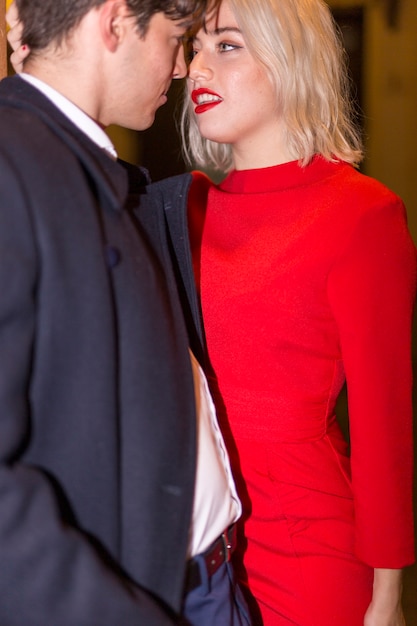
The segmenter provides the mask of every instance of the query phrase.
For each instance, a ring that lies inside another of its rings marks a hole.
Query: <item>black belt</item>
[[[236,525],[233,524],[221,534],[219,538],[201,555],[203,557],[207,571],[208,577],[212,577],[222,564],[230,561],[231,555],[235,549],[237,541],[236,536]],[[198,560],[192,559],[187,564],[185,587],[185,594],[200,586],[202,582],[199,564]]]

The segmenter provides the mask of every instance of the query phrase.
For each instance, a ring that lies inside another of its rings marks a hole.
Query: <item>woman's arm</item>
[[[405,626],[401,605],[401,568],[414,562],[414,542],[412,500],[412,475],[413,471],[411,325],[416,283],[416,251],[406,226],[404,207],[397,198],[376,184],[368,182],[369,189],[362,203],[364,209],[358,213],[356,225],[351,231],[329,278],[329,299],[339,328],[341,348],[348,389],[352,482],[355,510],[355,551],[358,558],[374,568],[374,586],[372,599],[364,620],[364,626]],[[360,205],[361,199],[359,192],[354,200]]]
[[[364,626],[405,626],[405,621],[401,605],[402,585],[402,570],[396,569],[388,569],[376,568],[374,571],[374,580],[372,601],[365,616]]]

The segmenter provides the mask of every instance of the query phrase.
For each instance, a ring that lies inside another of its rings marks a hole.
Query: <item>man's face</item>
[[[141,38],[133,17],[127,17],[129,27],[119,54],[118,75],[115,80],[116,85],[113,96],[113,105],[110,119],[108,123],[116,124],[136,130],[143,130],[151,126],[155,117],[156,110],[167,101],[167,93],[173,78],[183,78],[186,74],[187,70],[185,62],[182,41],[185,32],[185,28],[181,21],[174,21],[168,18],[162,13],[156,13],[151,19],[145,37]]]

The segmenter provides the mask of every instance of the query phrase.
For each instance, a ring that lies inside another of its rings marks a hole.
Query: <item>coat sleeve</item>
[[[97,549],[92,541],[62,516],[55,486],[42,468],[27,465],[22,460],[22,452],[30,443],[32,424],[31,415],[32,356],[36,345],[37,311],[36,288],[39,272],[35,233],[27,209],[30,204],[30,194],[21,181],[21,173],[14,170],[0,150],[0,526],[0,623],[4,626],[39,626],[44,623],[65,626],[139,626],[168,626],[174,623],[165,610],[148,594],[130,581],[104,551]]]
[[[416,251],[407,228],[404,205],[391,193],[379,194],[379,200],[358,218],[329,277],[329,297],[339,329],[342,355],[346,374],[351,445],[351,461],[356,527],[356,552],[358,557],[373,567],[398,568],[411,564],[414,559],[412,495],[413,460],[411,331],[416,282]]]

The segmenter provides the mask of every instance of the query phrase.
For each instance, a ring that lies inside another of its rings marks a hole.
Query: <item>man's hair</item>
[[[346,67],[346,54],[342,46],[340,34],[327,5],[321,0],[228,0],[249,51],[257,62],[265,68],[276,93],[277,114],[282,117],[287,145],[295,159],[306,165],[316,153],[329,160],[340,159],[355,164],[362,160],[362,142],[357,127],[350,94],[350,83]],[[185,155],[192,164],[227,171],[233,167],[231,145],[212,142],[201,137],[189,95],[185,94],[181,125]],[[248,90],[253,90],[253,85],[247,84]]]
[[[106,0],[16,0],[19,16],[24,26],[22,36],[22,42],[28,45],[33,53],[45,48],[53,42],[59,45],[69,36],[89,11],[104,4]],[[173,20],[183,20],[187,25],[202,19],[205,11],[207,0],[124,0],[129,11],[136,19],[140,36],[145,36],[152,16],[157,13],[162,13]]]

